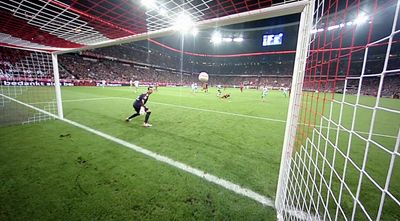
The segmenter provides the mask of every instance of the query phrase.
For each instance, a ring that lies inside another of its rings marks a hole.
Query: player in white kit
[[[222,93],[222,85],[217,85],[217,96],[220,97],[221,97]]]
[[[134,83],[135,91],[135,93],[137,93],[139,86],[139,82],[140,81],[136,80],[132,83]]]
[[[269,91],[267,86],[264,86],[262,90],[262,97],[261,97],[263,102],[266,101],[264,100],[267,95]]]
[[[192,83],[191,87],[192,91],[192,93],[196,93],[197,91],[197,87],[198,89],[197,83]]]
[[[289,88],[288,87],[284,87],[283,89],[283,93],[286,99],[287,96],[289,96],[289,92],[288,94]]]

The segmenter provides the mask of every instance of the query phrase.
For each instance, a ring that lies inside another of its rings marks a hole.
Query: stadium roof
[[[99,47],[163,36],[177,31],[176,26],[183,26],[185,21],[176,24],[178,18],[186,18],[186,20],[193,20],[193,25],[200,29],[249,21],[301,12],[307,1],[283,0],[140,0],[37,0],[29,1],[23,0],[1,0],[0,5],[0,46],[21,48],[36,50],[62,53]]]

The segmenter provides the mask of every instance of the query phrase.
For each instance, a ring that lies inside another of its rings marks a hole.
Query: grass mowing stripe
[[[152,102],[152,103],[161,105],[177,107],[185,109],[195,110],[199,111],[216,113],[221,114],[230,115],[234,116],[245,117],[249,118],[266,120],[270,121],[279,122],[285,123],[287,121],[278,119],[268,118],[255,116],[242,114],[228,112],[220,111],[205,109],[201,108],[197,108],[185,106],[171,104],[156,102]]]
[[[74,100],[62,100],[63,103],[68,102],[86,101],[100,100],[111,99],[110,97],[97,97],[93,98],[89,98]],[[27,103],[32,105],[36,104],[39,104],[54,103],[55,101],[56,100],[52,101],[40,102]]]
[[[193,107],[178,105],[159,102],[150,102],[152,103],[160,105],[175,107],[185,109],[194,110],[198,111],[215,113],[241,117],[256,119],[270,121],[284,123],[286,123],[286,120],[283,120],[271,118],[261,117],[249,115],[235,113],[220,111]],[[132,100],[131,98],[121,97],[100,97],[98,98],[77,99],[69,100],[63,100],[63,102],[71,102],[88,101],[92,101],[110,99],[117,99]],[[383,137],[396,139],[397,137],[395,136],[383,134],[374,133],[373,135]],[[328,127],[316,125],[309,125],[314,127],[328,129]],[[358,131],[354,131],[361,134],[369,134],[368,132]],[[331,126],[330,130],[337,130],[337,128]],[[345,131],[341,129],[340,129],[338,130]]]
[[[265,206],[273,207],[274,209],[274,204],[273,200],[268,198],[249,189],[240,186],[231,182],[218,177],[180,162],[167,157],[148,150],[125,141],[102,132],[78,123],[71,120],[65,119],[61,119],[56,115],[43,110],[15,99],[2,94],[0,95],[8,99],[25,106],[58,119],[92,133],[109,140],[129,148],[143,154],[148,156],[158,161],[162,162],[197,176],[210,182],[218,185],[234,192],[252,199],[260,203]]]

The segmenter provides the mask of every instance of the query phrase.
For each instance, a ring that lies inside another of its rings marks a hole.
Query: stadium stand
[[[264,56],[253,56],[233,58],[212,58],[184,56],[183,62],[182,79],[179,71],[180,62],[176,52],[169,53],[153,49],[149,49],[133,44],[123,46],[111,47],[82,52],[78,54],[69,54],[60,56],[60,65],[66,69],[62,71],[62,76],[82,81],[99,81],[104,80],[108,82],[128,84],[130,80],[137,80],[150,84],[158,83],[163,86],[168,85],[189,85],[193,82],[197,82],[197,75],[201,70],[212,74],[209,82],[211,86],[219,84],[229,87],[236,87],[242,84],[253,88],[257,88],[265,85],[276,88],[289,87],[291,83],[291,75],[293,67],[293,60],[284,60],[285,56],[280,56],[281,59],[272,58],[273,62],[269,62]],[[392,97],[397,97],[400,92],[400,80],[398,75],[389,76],[384,79],[384,88],[381,96]],[[376,95],[376,88],[379,83],[378,78],[371,77],[363,81],[361,93],[365,95]],[[379,73],[382,62],[378,55],[369,61],[365,74]],[[362,61],[359,57],[353,60],[349,71],[351,76],[360,76]],[[321,84],[320,91],[331,91],[344,92],[337,89],[343,87],[341,82],[337,81],[335,86],[328,84]],[[347,84],[347,93],[357,93],[358,80]],[[400,61],[395,56],[388,65],[396,66]],[[341,64],[339,74],[335,77],[340,78],[344,73],[346,67]]]

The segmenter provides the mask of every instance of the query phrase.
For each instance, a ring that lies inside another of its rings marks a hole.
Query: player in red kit
[[[208,93],[208,83],[204,83],[203,85],[203,89],[205,93]]]

